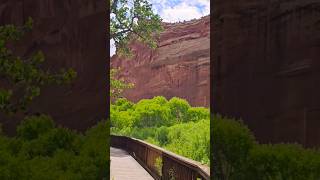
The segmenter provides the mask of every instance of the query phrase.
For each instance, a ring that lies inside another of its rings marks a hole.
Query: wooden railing
[[[125,150],[135,158],[155,179],[160,180],[210,180],[210,171],[209,167],[202,165],[198,162],[189,159],[175,154],[165,150],[161,148],[138,139],[123,136],[119,136],[111,135],[111,146],[117,148]]]

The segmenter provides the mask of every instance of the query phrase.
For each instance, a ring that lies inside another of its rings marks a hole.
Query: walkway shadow
[[[126,157],[130,156],[127,152],[121,149],[117,149],[117,148],[110,147],[110,157]]]

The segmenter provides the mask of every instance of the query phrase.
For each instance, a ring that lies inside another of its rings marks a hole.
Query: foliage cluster
[[[128,89],[133,87],[134,85],[131,83],[127,83],[123,80],[121,79],[117,79],[116,76],[119,71],[119,69],[111,69],[110,72],[110,97],[111,101],[116,99],[120,98],[121,95],[125,89]]]
[[[242,180],[252,179],[267,180],[315,180],[320,178],[320,152],[314,149],[306,149],[297,144],[260,144],[256,142],[253,135],[245,125],[240,121],[232,119],[224,118],[220,116],[213,116],[211,127],[213,142],[212,147],[213,155],[213,172],[214,179],[219,179],[223,180],[227,179],[234,180],[232,179]]]
[[[47,180],[66,179],[84,180],[91,179],[93,180],[105,178],[109,172],[108,166],[109,160],[109,150],[108,141],[109,133],[106,122],[102,121],[95,126],[88,130],[83,134],[61,127],[56,127],[51,118],[42,114],[41,116],[31,116],[26,118],[17,128],[17,135],[14,137],[8,137],[4,135],[0,135],[0,179],[6,180],[17,179],[25,180],[30,179],[38,180],[47,179]]]
[[[26,110],[28,104],[36,97],[40,95],[40,91],[42,86],[50,84],[55,84],[70,83],[76,76],[76,72],[72,69],[64,70],[66,69],[61,69],[59,73],[52,72],[42,67],[42,64],[45,60],[43,53],[40,51],[35,53],[30,57],[26,57],[22,58],[13,54],[13,52],[8,48],[8,44],[13,43],[21,39],[24,34],[32,29],[33,22],[31,18],[29,18],[25,25],[20,27],[9,25],[0,26],[0,76],[2,84],[0,88],[0,112],[4,112],[8,114],[13,114],[20,110]]]
[[[181,155],[209,165],[210,163],[209,157],[210,155],[210,115],[208,109],[201,107],[191,107],[186,100],[175,97],[169,100],[161,96],[157,96],[152,99],[145,99],[141,100],[135,104],[123,98],[118,99],[115,103],[111,105],[110,113],[111,123],[111,132],[115,134],[128,136],[144,140],[162,147],[168,150]]]
[[[154,13],[152,9],[152,5],[146,0],[110,0],[110,39],[114,40],[118,55],[131,55],[130,49],[128,47],[128,42],[134,38],[152,48],[155,48],[157,44],[156,41],[156,37],[158,37],[160,33],[163,29],[161,24],[161,20],[160,16]]]

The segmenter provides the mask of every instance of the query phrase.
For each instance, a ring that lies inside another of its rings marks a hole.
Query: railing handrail
[[[139,139],[134,138],[130,137],[127,138],[129,138],[137,141],[143,144],[147,145],[152,148],[159,151],[164,154],[168,155],[177,160],[194,168],[198,168],[200,172],[201,170],[203,174],[207,174],[210,178],[210,169],[208,166],[206,169],[206,166],[197,161],[182,156],[174,153],[162,148],[152,144]]]
[[[132,143],[139,144],[153,150],[154,151],[158,153],[163,157],[167,157],[174,160],[174,161],[182,166],[189,167],[187,168],[191,169],[199,174],[203,178],[207,180],[211,179],[210,178],[210,169],[209,167],[191,159],[181,156],[169,151],[155,145],[149,143],[142,140],[130,137],[124,136],[115,135],[111,135],[111,146],[114,146],[112,139],[117,138],[124,138]],[[150,172],[151,171],[146,162],[140,162],[144,160],[140,159],[137,161],[146,169]],[[123,149],[124,149],[128,151],[128,147],[119,147]],[[154,174],[154,171],[150,173]],[[128,144],[124,145],[127,146],[127,145]]]

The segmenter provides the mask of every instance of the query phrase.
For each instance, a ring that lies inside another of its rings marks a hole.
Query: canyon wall
[[[260,142],[297,142],[307,146],[320,146],[320,140],[320,40],[320,2],[316,0],[277,0],[271,1],[249,0],[217,0],[214,4],[213,15],[215,28],[213,33],[215,38],[213,45],[214,72],[212,80],[213,86],[213,110],[217,113],[242,119],[254,133]]]
[[[104,0],[42,0],[0,0],[0,25],[8,24],[23,25],[29,16],[33,18],[34,22],[34,26],[32,32],[28,33],[22,40],[14,44],[14,51],[19,55],[23,57],[27,57],[38,50],[42,50],[46,57],[45,66],[53,71],[63,68],[74,68],[78,75],[74,82],[70,85],[62,86],[50,86],[43,88],[41,96],[36,98],[29,110],[30,115],[36,112],[45,113],[51,115],[58,124],[71,128],[79,130],[84,130],[93,125],[98,121],[106,117],[107,102],[106,97],[107,48],[106,47],[107,37],[106,26],[106,1]],[[22,114],[12,117],[10,117],[0,114],[0,122],[6,131],[10,134],[14,133],[15,126],[21,120]]]
[[[164,96],[169,99],[174,96],[184,98],[194,106],[204,106],[208,107],[210,102],[210,84],[209,80],[210,70],[210,17],[206,16],[200,19],[178,23],[164,23],[164,31],[161,33],[157,49],[151,49],[138,42],[134,41],[129,45],[133,53],[133,57],[129,58],[119,57],[115,55],[111,59],[111,66],[114,68],[121,68],[118,77],[134,84],[135,87],[124,92],[123,96],[135,102],[145,98],[151,98],[155,96]]]

